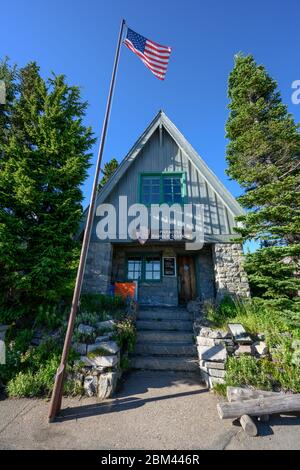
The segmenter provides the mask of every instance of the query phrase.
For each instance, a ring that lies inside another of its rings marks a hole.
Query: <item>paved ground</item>
[[[67,399],[63,401],[64,411],[62,416],[56,423],[48,424],[47,417],[49,403],[43,400],[31,400],[25,399],[0,401],[0,449],[177,449],[300,449],[300,418],[290,417],[273,417],[269,425],[260,424],[260,437],[250,438],[237,426],[233,426],[230,421],[220,421],[216,411],[217,397],[200,385],[197,376],[177,373],[153,372],[134,372],[129,375],[118,395],[114,400],[98,403],[93,399]]]

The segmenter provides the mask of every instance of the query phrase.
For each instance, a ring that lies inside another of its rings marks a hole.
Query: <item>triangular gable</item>
[[[185,154],[190,161],[201,174],[208,184],[219,197],[233,217],[244,214],[244,211],[230,192],[226,188],[215,174],[211,171],[207,165],[183,135],[163,111],[159,112],[147,128],[142,134],[123,160],[116,171],[99,193],[97,197],[96,206],[104,202],[116,185],[134,161],[139,155],[140,151],[146,144],[159,126],[163,126],[178,146]],[[84,226],[88,207],[84,212],[84,217],[83,224]]]

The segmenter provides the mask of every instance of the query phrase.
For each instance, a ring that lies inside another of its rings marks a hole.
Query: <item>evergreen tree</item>
[[[2,308],[23,308],[32,312],[39,305],[45,302],[56,302],[65,295],[73,281],[78,259],[78,244],[73,238],[82,214],[82,192],[80,187],[87,175],[89,164],[91,146],[94,142],[91,129],[82,124],[87,104],[81,101],[79,88],[67,84],[64,76],[54,76],[45,82],[40,75],[39,68],[34,62],[29,64],[18,72],[17,82],[13,71],[7,64],[3,62],[0,77],[7,81],[8,89],[12,91],[12,96],[2,110],[1,117],[6,119],[6,133],[0,133],[0,260],[1,267],[0,288]]]
[[[102,189],[103,186],[107,183],[110,178],[115,172],[119,165],[118,161],[114,158],[108,162],[104,164],[104,169],[102,170],[103,176],[99,183],[98,188],[98,190]]]
[[[260,241],[261,249],[247,256],[246,267],[254,293],[267,297],[297,298],[299,294],[300,216],[300,198],[299,194],[300,172],[300,140],[299,127],[288,112],[286,107],[281,101],[276,82],[270,77],[262,65],[257,65],[251,55],[247,56],[238,55],[235,59],[235,65],[229,77],[229,86],[228,90],[230,115],[226,125],[227,137],[230,141],[227,148],[228,175],[237,181],[245,189],[245,193],[239,198],[239,202],[247,211],[245,215],[238,218],[243,224],[238,230],[242,241],[253,240]]]

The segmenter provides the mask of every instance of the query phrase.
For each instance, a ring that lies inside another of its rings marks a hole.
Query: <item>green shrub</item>
[[[130,361],[127,355],[123,355],[121,358],[120,363],[120,368],[124,371],[128,370],[130,367]]]
[[[82,312],[86,311],[91,312],[95,312],[100,315],[103,312],[115,313],[114,312],[125,308],[126,304],[125,300],[119,296],[113,296],[98,294],[82,294],[80,302],[80,311]]]
[[[136,339],[136,329],[133,322],[131,320],[127,319],[117,324],[116,336],[116,340],[122,351],[134,352],[133,351],[135,347]]]
[[[46,394],[50,394],[54,383],[54,379],[60,358],[58,356],[54,356],[39,367],[37,371],[30,369],[24,372],[20,372],[8,382],[7,387],[8,395],[12,397],[29,397],[38,396]]]
[[[67,310],[63,310],[56,305],[40,305],[35,319],[35,326],[44,326],[51,330],[58,328],[63,325],[63,324],[66,319],[67,315]]]
[[[6,364],[0,365],[0,381],[6,384],[16,373],[24,368],[22,362],[23,356],[28,349],[33,335],[32,331],[28,329],[25,329],[21,331],[13,331],[10,335],[11,339],[8,341],[6,341]]]
[[[31,397],[39,395],[40,388],[38,383],[36,379],[36,375],[30,370],[26,372],[19,372],[14,378],[10,380],[7,386],[7,392],[9,396],[14,397]]]

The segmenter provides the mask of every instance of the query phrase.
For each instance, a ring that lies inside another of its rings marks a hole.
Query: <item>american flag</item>
[[[129,28],[127,28],[127,34],[124,43],[130,50],[136,54],[151,71],[156,77],[162,80],[165,78],[166,73],[169,60],[172,48],[158,44],[150,40],[135,32]]]

